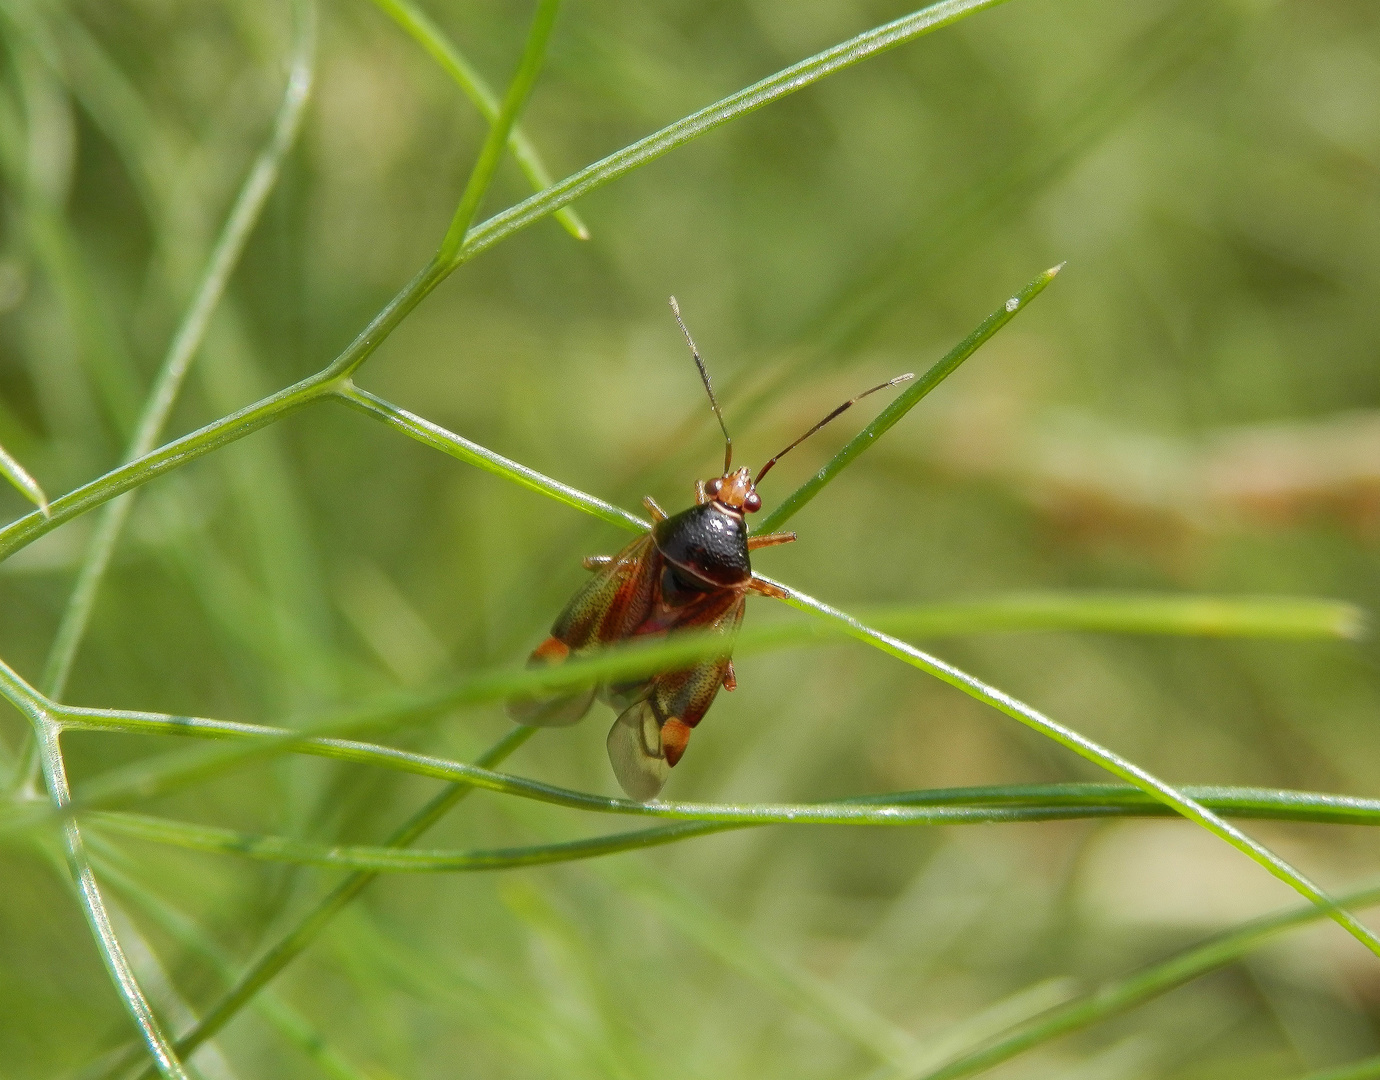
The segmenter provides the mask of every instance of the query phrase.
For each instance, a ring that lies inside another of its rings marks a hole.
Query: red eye
[[[755,490],[749,493],[744,501],[744,509],[748,512],[758,512],[761,508],[762,502]]]
[[[719,477],[707,482],[705,488],[708,494],[713,496],[718,494],[722,485],[722,481]]]

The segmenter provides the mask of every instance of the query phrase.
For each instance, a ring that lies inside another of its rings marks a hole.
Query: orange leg
[[[654,522],[659,522],[665,520],[668,516],[664,510],[659,506],[651,496],[646,496],[642,501],[644,506],[652,516]]]
[[[780,599],[786,599],[790,594],[781,587],[754,576],[747,585],[749,590],[760,595]]]
[[[777,533],[749,536],[747,546],[750,551],[760,548],[774,546],[793,542],[798,538],[794,532]]]
[[[731,692],[736,689],[737,683],[735,670],[731,658],[727,663],[722,679],[722,685],[725,690]]]

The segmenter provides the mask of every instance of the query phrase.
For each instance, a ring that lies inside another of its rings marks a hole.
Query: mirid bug
[[[780,588],[752,575],[750,551],[796,540],[794,532],[749,536],[745,515],[761,509],[757,486],[779,459],[863,397],[914,377],[908,373],[869,389],[839,406],[771,459],[752,477],[749,468],[732,469],[732,442],[703,362],[672,296],[670,304],[697,367],[726,444],[722,476],[695,482],[695,505],[669,517],[650,496],[642,501],[654,520],[652,529],[615,555],[586,557],[584,566],[596,574],[572,598],[553,624],[551,634],[530,656],[529,665],[561,664],[573,653],[586,652],[614,642],[692,628],[721,633],[728,639],[723,653],[688,668],[661,672],[648,678],[544,696],[516,697],[507,701],[507,714],[519,724],[562,727],[582,720],[597,695],[619,712],[606,740],[609,758],[619,783],[629,796],[642,802],[654,798],[685,751],[690,736],[721,688],[735,689],[731,639],[742,620],[747,594],[782,597]]]

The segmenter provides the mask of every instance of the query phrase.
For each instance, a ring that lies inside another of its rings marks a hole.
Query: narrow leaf
[[[560,0],[539,0],[538,8],[528,36],[524,52],[497,117],[491,126],[436,259],[438,265],[448,264],[460,249],[497,168],[514,126],[535,84],[560,5]]]
[[[454,81],[491,125],[498,123],[501,107],[498,97],[483,77],[428,15],[407,0],[374,0],[375,4],[388,15],[425,50]],[[518,125],[514,125],[508,139],[508,150],[537,192],[549,186],[554,182],[534,145]],[[574,238],[587,241],[590,234],[585,224],[571,207],[564,207],[553,215]]]
[[[1044,272],[990,314],[979,326],[894,400],[861,432],[851,440],[817,473],[790,495],[758,524],[754,531],[764,533],[777,531],[842,471],[936,387],[1021,310],[1050,283],[1062,268],[1061,264]]]
[[[52,515],[46,495],[35,479],[0,445],[0,472],[8,481],[37,506],[46,519]]]

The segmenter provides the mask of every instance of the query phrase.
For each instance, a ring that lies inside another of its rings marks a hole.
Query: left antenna
[[[727,430],[723,415],[714,393],[710,377],[693,340],[682,318],[676,299],[672,295],[669,302],[675,318],[684,336],[703,382],[713,411],[719,423],[725,439],[725,452],[724,475],[728,475],[731,467],[732,451],[732,440]]]

